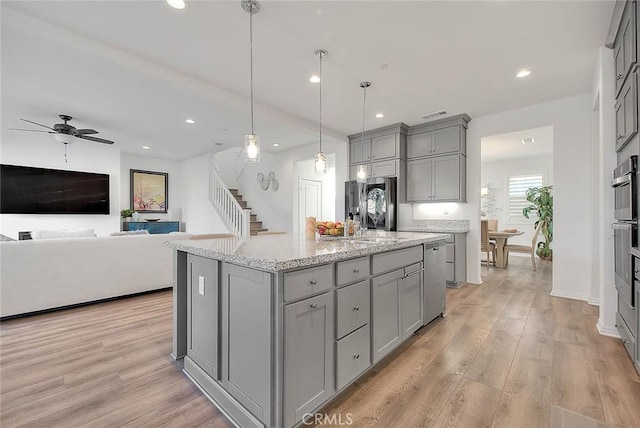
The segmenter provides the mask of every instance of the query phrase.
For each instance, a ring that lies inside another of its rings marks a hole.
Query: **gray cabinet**
[[[399,147],[396,146],[399,141],[399,135],[395,133],[371,138],[371,160],[374,161],[399,157]]]
[[[438,245],[436,246],[426,246],[424,252],[424,263],[425,267],[424,280],[423,303],[423,323],[427,324],[444,312],[446,307],[446,280],[445,276],[446,256],[446,245]]]
[[[637,57],[636,38],[636,3],[628,0],[625,5],[620,24],[615,38],[613,47],[614,51],[616,80],[615,84],[616,94],[618,94],[626,80],[629,73],[632,67],[636,62]]]
[[[268,423],[271,419],[271,391],[270,387],[272,359],[270,335],[271,331],[271,313],[270,302],[272,279],[271,274],[223,262],[222,268],[221,317],[222,353],[221,351],[222,369],[221,383],[226,390],[258,419]]]
[[[338,390],[349,384],[350,382],[363,372],[371,365],[370,356],[370,332],[369,325],[365,325],[337,342],[336,351],[336,389]]]
[[[313,411],[331,396],[334,390],[333,385],[334,361],[333,355],[334,333],[333,322],[334,318],[333,301],[333,293],[326,293],[299,302],[286,305],[284,309],[284,415],[285,427],[293,426],[302,419],[305,414]]]
[[[350,148],[349,157],[351,165],[356,165],[362,162],[367,163],[371,161],[371,138],[366,138],[363,140],[360,138],[356,138],[350,142]]]
[[[431,131],[427,131],[407,136],[407,159],[411,159],[429,156],[432,155],[433,150],[432,143],[432,135]]]
[[[218,351],[219,347],[219,327],[218,320],[219,312],[217,311],[219,299],[218,262],[213,260],[192,255],[188,255],[187,260],[188,266],[187,315],[187,355],[204,371],[214,379],[218,379],[219,369]]]
[[[614,107],[616,119],[616,151],[620,151],[636,134],[638,130],[637,97],[637,77],[638,73],[634,72],[630,76],[626,81],[619,94],[618,98]]]
[[[404,274],[399,281],[401,328],[402,326],[402,340],[406,340],[418,329],[423,325],[423,311],[422,307],[423,297],[422,263],[418,263],[404,268]]]
[[[407,161],[407,202],[443,202],[466,201],[466,156],[458,154],[415,160]]]
[[[460,153],[464,154],[466,151],[466,128],[461,125],[455,125],[408,135],[407,140],[407,159],[414,159],[429,156],[434,156],[453,153]]]
[[[344,336],[370,322],[370,287],[368,279],[338,290],[336,294],[337,305],[336,314],[337,321],[336,330],[336,338],[340,339]]]
[[[400,269],[377,277],[372,278],[372,335],[373,363],[377,362],[385,356],[401,343],[402,339],[402,329],[400,325],[400,307],[399,280],[404,274],[404,270]]]
[[[451,235],[446,241],[446,256],[445,275],[448,287],[456,288],[462,285],[466,280],[466,233],[456,233]]]

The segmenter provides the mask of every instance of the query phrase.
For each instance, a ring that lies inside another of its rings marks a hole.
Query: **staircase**
[[[257,233],[263,231],[267,231],[268,229],[263,227],[262,221],[257,221],[257,215],[251,212],[250,217],[250,235],[253,236],[257,235]],[[244,201],[242,195],[238,194],[238,189],[229,189],[229,190],[240,206],[245,210],[251,210],[251,208],[247,206],[247,201]]]

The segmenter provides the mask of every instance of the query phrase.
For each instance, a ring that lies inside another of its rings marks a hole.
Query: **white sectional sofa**
[[[0,316],[4,317],[121,296],[170,287],[173,282],[173,250],[165,245],[165,241],[187,239],[192,235],[187,233],[176,232],[167,234],[99,237],[0,242]]]

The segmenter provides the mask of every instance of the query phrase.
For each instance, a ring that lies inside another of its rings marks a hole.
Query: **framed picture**
[[[141,213],[166,213],[168,208],[168,173],[157,172],[131,169],[130,174],[131,209]]]

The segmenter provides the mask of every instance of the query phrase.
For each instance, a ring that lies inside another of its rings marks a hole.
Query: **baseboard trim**
[[[620,339],[621,337],[615,327],[609,327],[603,326],[599,320],[596,324],[597,329],[598,331],[601,335],[615,338]]]
[[[595,306],[600,306],[600,300],[599,298],[595,298],[591,297],[587,299],[587,303],[590,305]]]
[[[567,298],[575,300],[588,301],[588,297],[584,294],[583,293],[571,292],[560,291],[556,290],[552,290],[550,294],[552,296],[556,297]]]
[[[0,321],[2,321],[36,315],[53,312],[76,308],[89,305],[133,297],[154,293],[164,291],[171,290],[174,286],[169,286],[161,288],[134,293],[130,294],[117,296],[101,299],[85,302],[51,308],[35,311],[24,313],[9,315],[0,317]]]

